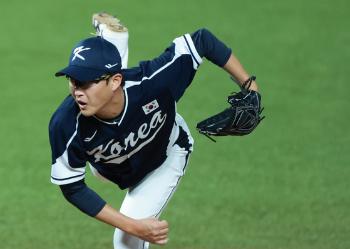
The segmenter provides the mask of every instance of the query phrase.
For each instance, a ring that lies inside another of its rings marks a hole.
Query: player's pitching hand
[[[168,226],[168,222],[164,220],[161,221],[155,218],[149,218],[145,219],[142,219],[138,220],[139,225],[138,227],[137,236],[142,239],[151,243],[161,245],[165,245],[168,241],[168,232],[169,228]]]

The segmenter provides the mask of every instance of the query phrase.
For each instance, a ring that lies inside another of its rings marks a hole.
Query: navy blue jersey
[[[176,112],[176,103],[181,97],[186,89],[192,81],[198,67],[202,62],[202,57],[216,50],[223,52],[207,59],[221,66],[227,61],[230,51],[220,43],[206,39],[200,31],[195,36],[187,34],[174,40],[172,44],[158,57],[150,61],[141,62],[138,67],[123,70],[123,75],[125,82],[123,88],[125,95],[125,107],[119,119],[115,120],[102,120],[95,116],[87,117],[81,115],[79,108],[72,97],[68,96],[54,113],[49,126],[50,141],[52,150],[52,164],[51,179],[52,183],[60,185],[73,183],[84,179],[87,162],[104,177],[117,184],[123,189],[134,185],[140,181],[146,174],[160,166],[166,159],[168,149],[179,139],[179,135],[188,137],[192,140],[186,126],[181,129],[185,122],[175,122],[182,119]],[[180,129],[188,132],[183,133]]]

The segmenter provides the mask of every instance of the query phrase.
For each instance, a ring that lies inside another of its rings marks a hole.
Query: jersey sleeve
[[[166,50],[173,55],[173,65],[169,71],[174,75],[169,77],[168,86],[176,102],[182,97],[185,91],[192,81],[199,67],[203,62],[202,58],[198,52],[190,34],[186,34],[173,40],[173,45]]]
[[[227,62],[232,52],[232,50],[228,47],[213,34],[209,30],[205,29],[200,29],[190,35],[197,52],[200,57],[204,57],[213,63],[222,68]]]
[[[152,85],[149,87],[160,88],[165,85],[170,91],[176,103],[181,98],[185,91],[192,81],[198,68],[203,62],[203,57],[220,67],[224,66],[228,60],[231,54],[231,50],[222,42],[209,31],[205,29],[200,29],[191,34],[186,34],[174,39],[171,45],[159,56],[152,60],[139,62],[140,64],[138,68],[131,69],[130,75],[126,69],[125,73],[127,86],[137,85],[143,82],[152,81]]]
[[[85,184],[84,180],[81,180],[70,184],[60,185],[60,188],[66,200],[83,212],[92,217],[95,217],[102,209],[106,203],[98,194],[91,189]]]
[[[206,29],[200,29],[195,32],[191,34],[186,34],[182,36],[177,38],[173,42],[174,46],[175,59],[177,57],[190,56],[191,60],[189,63],[185,60],[182,60],[182,65],[181,70],[179,73],[179,81],[174,84],[170,85],[171,90],[177,102],[183,94],[186,89],[192,81],[196,71],[203,62],[203,58],[207,59],[216,65],[220,67],[224,66],[228,60],[231,54],[231,49],[229,48],[215,36],[211,32]]]
[[[77,132],[79,123],[79,114],[72,118],[68,118],[59,111],[56,111],[51,120],[49,126],[49,135],[52,154],[51,182],[58,185],[70,184],[71,183],[76,182],[85,178],[86,156],[78,138]]]

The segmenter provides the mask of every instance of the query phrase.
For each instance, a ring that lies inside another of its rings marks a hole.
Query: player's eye
[[[81,85],[77,87],[79,87],[79,88],[84,90],[89,88],[96,82],[86,82]]]
[[[68,81],[69,80],[71,88],[73,89],[75,88],[86,89],[90,87],[93,83],[97,83],[94,81],[84,82],[76,80],[68,76],[67,77]]]

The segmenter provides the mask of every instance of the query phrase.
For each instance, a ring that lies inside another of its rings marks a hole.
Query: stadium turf
[[[350,105],[348,75],[350,57],[349,2],[344,0],[244,1],[188,1],[184,0],[170,1],[155,0],[151,1],[67,1],[23,1],[1,1],[0,76],[0,103],[1,109],[0,138],[0,249],[22,248],[27,249],[95,249],[112,248],[113,229],[82,214],[65,201],[57,187],[49,182],[51,160],[47,128],[50,116],[68,92],[65,79],[54,79],[53,74],[65,65],[72,45],[92,32],[90,21],[92,13],[103,10],[116,14],[130,30],[130,66],[136,65],[138,61],[152,58],[160,53],[175,37],[205,26],[229,45],[249,72],[256,74],[263,100],[266,118],[253,134],[245,137],[223,137],[215,143],[195,131],[196,122],[226,107],[225,99],[227,94],[238,89],[224,72],[207,61],[201,66],[192,84],[179,104],[178,110],[188,122],[196,141],[195,148],[186,173],[179,188],[162,217],[170,222],[170,240],[166,249],[350,249],[350,156],[349,152],[350,136],[348,125]],[[115,207],[119,206],[125,192],[107,183],[100,183],[89,174],[86,182]]]

